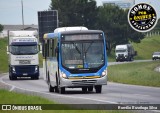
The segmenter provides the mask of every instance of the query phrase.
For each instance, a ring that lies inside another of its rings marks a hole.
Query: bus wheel
[[[59,87],[59,93],[61,94],[65,94],[65,87]]]
[[[88,89],[88,91],[93,91],[93,86],[89,86]]]
[[[54,86],[53,88],[49,82],[49,92],[54,92]]]
[[[96,85],[95,87],[96,93],[101,93],[102,89],[102,85]]]
[[[85,92],[83,93],[87,92],[87,87],[82,87],[82,92]]]
[[[49,92],[54,92],[54,87],[52,87],[52,84],[51,86],[49,75],[48,76],[48,82]]]

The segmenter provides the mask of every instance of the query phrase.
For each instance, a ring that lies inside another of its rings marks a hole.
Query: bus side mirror
[[[9,54],[9,49],[7,45],[7,54]]]

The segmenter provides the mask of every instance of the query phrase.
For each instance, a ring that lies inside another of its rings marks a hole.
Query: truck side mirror
[[[9,49],[7,45],[7,54],[9,54]]]

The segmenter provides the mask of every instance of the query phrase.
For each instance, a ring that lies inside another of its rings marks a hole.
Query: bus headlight
[[[106,76],[107,74],[107,69],[102,72],[102,77]]]
[[[60,77],[67,78],[66,74],[62,72],[61,73],[60,75],[62,76]]]

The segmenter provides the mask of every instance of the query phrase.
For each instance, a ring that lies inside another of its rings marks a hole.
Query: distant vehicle
[[[38,55],[39,49],[38,38],[36,37],[37,35],[37,31],[9,31],[7,51],[7,53],[9,56],[9,78],[10,80],[14,80],[18,78],[16,77],[31,77],[31,79],[39,79],[39,59]]]
[[[126,44],[124,45],[117,45],[115,49],[116,58],[116,62],[121,61],[133,61],[134,60],[134,56],[138,53],[135,51],[134,50],[134,49],[132,45],[130,44]]]
[[[45,46],[44,52],[45,56],[45,59],[43,63],[44,73],[43,75],[48,84],[50,92],[54,92],[65,93],[65,88],[82,88],[83,93],[84,92],[89,91],[93,91],[93,88],[95,88],[96,93],[101,93],[102,87],[102,85],[107,85],[107,57],[106,44],[105,37],[103,31],[99,30],[89,30],[85,27],[65,27],[61,28],[54,29],[54,33],[48,33],[44,34]]]
[[[160,52],[154,52],[152,56],[152,60],[155,60],[160,59]]]

